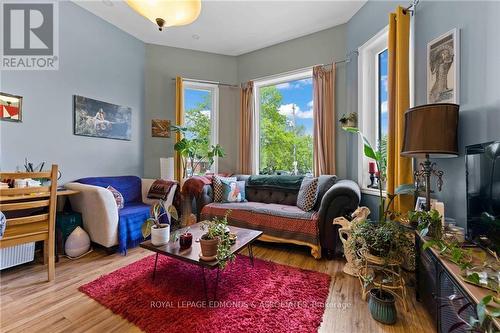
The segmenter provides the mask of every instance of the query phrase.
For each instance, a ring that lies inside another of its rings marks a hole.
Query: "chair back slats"
[[[44,241],[44,263],[48,264],[48,281],[54,280],[55,274],[55,230],[56,198],[58,169],[57,165],[52,165],[51,172],[10,173],[0,172],[0,180],[24,179],[29,178],[40,178],[50,180],[50,186],[27,187],[0,189],[0,211],[4,212],[7,219],[6,228],[3,237],[0,241],[0,248],[10,247],[15,245],[38,241]]]
[[[30,216],[14,218],[7,219],[7,225],[11,226],[25,224],[43,221],[47,221],[48,223],[49,216],[48,212],[44,214],[41,214]]]
[[[0,204],[0,210],[4,212],[12,211],[25,210],[29,209],[38,208],[48,207],[50,204],[50,200],[34,200],[36,201],[31,201],[15,203]]]
[[[34,178],[38,178],[51,179],[52,175],[51,176],[51,172],[3,172],[1,173],[0,174],[0,178],[5,179],[19,179]]]
[[[41,193],[45,193],[50,194],[50,186],[41,186],[39,187],[32,187],[16,188],[0,189],[0,195],[1,197],[8,196],[17,196],[35,194]]]

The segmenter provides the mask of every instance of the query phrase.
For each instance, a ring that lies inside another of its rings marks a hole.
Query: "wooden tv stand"
[[[465,319],[468,323],[471,316],[477,319],[476,306],[484,296],[495,293],[487,289],[478,287],[463,281],[460,277],[460,270],[458,266],[439,255],[435,249],[431,248],[422,251],[423,239],[418,235],[416,235],[416,262],[417,300],[425,304],[425,308],[434,320],[435,325],[437,332],[444,333],[450,332],[450,328],[456,323],[460,321],[456,312],[460,307],[465,306],[465,310],[461,313],[460,317]],[[466,332],[466,326],[462,326],[453,330],[452,333],[457,333]],[[450,306],[449,296],[456,295],[459,299],[453,302],[454,307]],[[500,328],[499,320],[495,320],[496,328]]]

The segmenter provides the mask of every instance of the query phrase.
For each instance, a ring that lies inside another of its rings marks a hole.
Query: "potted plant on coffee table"
[[[201,255],[201,259],[209,261],[217,260],[220,268],[224,269],[229,261],[233,261],[235,257],[231,251],[232,239],[228,226],[227,218],[231,212],[228,210],[223,218],[218,218],[216,217],[209,221],[203,221],[202,228],[207,232],[200,237]]]
[[[167,244],[170,239],[170,227],[172,219],[174,220],[178,220],[178,215],[177,211],[173,205],[165,208],[165,203],[163,200],[159,200],[159,201],[151,206],[150,213],[151,217],[147,219],[144,223],[141,228],[142,234],[145,239],[151,235],[151,243],[155,246],[159,246]],[[168,216],[168,215],[170,215],[170,221]]]

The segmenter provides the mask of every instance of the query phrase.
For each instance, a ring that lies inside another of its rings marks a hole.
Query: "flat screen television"
[[[500,141],[496,141],[480,144],[471,145],[466,147],[466,181],[467,203],[467,239],[500,254]]]

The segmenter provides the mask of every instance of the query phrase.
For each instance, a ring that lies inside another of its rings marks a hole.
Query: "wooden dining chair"
[[[39,241],[43,241],[44,264],[48,266],[48,281],[54,280],[55,274],[55,232],[56,198],[58,170],[58,165],[52,165],[51,171],[43,172],[17,173],[8,173],[0,172],[0,180],[10,180],[32,178],[38,179],[41,178],[50,180],[50,186],[12,188],[0,189],[0,210],[4,213],[7,218],[6,227],[3,237],[0,241],[0,248],[4,248],[26,243]]]

